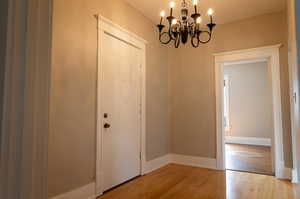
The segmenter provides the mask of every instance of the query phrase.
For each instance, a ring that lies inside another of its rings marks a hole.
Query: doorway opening
[[[252,62],[250,60],[244,63],[240,62],[234,63],[224,63],[224,98],[223,96],[224,106],[225,150],[225,163],[226,169],[230,170],[250,172],[270,175],[274,175],[271,152],[272,148],[271,141],[273,136],[272,103],[272,95],[268,69],[268,64],[267,60],[255,60]]]
[[[272,169],[272,173],[274,173],[277,178],[287,178],[284,165],[283,154],[282,129],[281,91],[280,88],[280,71],[279,50],[282,45],[276,45],[272,46],[269,46],[251,49],[233,51],[214,54],[215,58],[216,103],[216,119],[217,141],[217,168],[220,170],[226,170],[226,151],[225,149],[226,143],[233,142],[232,138],[228,137],[225,142],[226,135],[226,131],[231,133],[232,115],[229,105],[232,103],[230,98],[224,100],[226,92],[229,93],[231,88],[224,88],[224,80],[230,83],[230,76],[225,76],[225,67],[229,65],[247,64],[254,63],[264,63],[267,65],[268,83],[270,87],[271,98],[271,102],[269,102],[269,106],[271,106],[271,122],[272,134],[267,142],[271,147],[269,155],[270,154]],[[238,151],[243,154],[246,154],[239,147]],[[257,143],[261,142],[261,140],[254,140],[253,141]],[[265,154],[262,152],[260,153],[255,153],[257,157],[259,154]],[[244,142],[244,140],[240,138],[240,142]],[[233,150],[233,149],[229,147],[228,151]],[[241,102],[241,104],[245,104],[245,102]]]

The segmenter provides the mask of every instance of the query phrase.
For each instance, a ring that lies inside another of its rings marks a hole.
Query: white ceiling
[[[215,12],[215,23],[220,24],[227,23],[247,18],[264,14],[268,13],[277,12],[281,11],[285,9],[285,0],[199,0],[198,6],[204,21],[206,17],[207,19],[206,13],[209,8],[212,8]],[[132,6],[141,11],[146,17],[150,18],[153,22],[158,23],[160,18],[159,14],[161,10],[165,10],[168,16],[169,14],[169,2],[172,0],[125,0]],[[179,9],[181,5],[182,0],[173,0],[176,2],[175,13],[176,17],[180,16],[179,15]],[[187,3],[192,7],[192,0],[186,0]],[[190,12],[193,12],[193,9],[190,9]]]

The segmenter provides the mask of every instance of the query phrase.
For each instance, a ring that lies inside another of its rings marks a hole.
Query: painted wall
[[[284,154],[285,163],[287,167],[292,167],[290,123],[289,90],[287,53],[287,32],[286,13],[275,13],[256,17],[245,20],[217,26],[212,41],[208,44],[195,49],[189,45],[176,50],[172,50],[171,54],[174,56],[170,62],[170,82],[171,97],[170,101],[171,105],[171,149],[173,153],[212,158],[216,158],[216,125],[215,114],[216,110],[215,101],[215,95],[214,60],[213,53],[243,49],[252,48],[282,43],[283,45],[280,51],[280,63],[282,104],[283,118],[283,132]]]
[[[8,0],[4,0],[0,2],[0,47],[0,129],[2,129],[2,120],[3,102],[3,98],[4,80],[4,76],[6,49],[7,30],[8,16]],[[0,147],[1,145],[1,132],[0,130]],[[1,146],[0,148],[1,150]]]
[[[229,107],[230,129],[226,135],[227,136],[247,137],[272,138],[273,129],[272,110],[272,97],[270,81],[267,62],[260,62],[256,63],[224,66],[224,74],[229,77]]]
[[[52,74],[50,117],[49,154],[49,193],[50,197],[72,190],[95,181],[96,122],[96,69],[97,37],[96,20],[93,15],[100,14],[145,39],[149,42],[146,50],[147,55],[146,98],[146,123],[146,157],[148,161],[169,153],[169,126],[168,97],[168,71],[167,48],[158,43],[155,25],[141,14],[121,0],[63,0],[54,0],[53,11],[54,9],[53,24]]]
[[[54,0],[52,66],[52,78],[50,108],[49,163],[49,193],[50,197],[72,190],[95,181],[96,119],[96,68],[97,38],[96,21],[93,15],[99,13],[109,19],[149,41],[147,48],[147,80],[146,106],[147,110],[146,145],[147,161],[171,152],[180,154],[216,158],[215,102],[214,68],[213,53],[282,43],[284,46],[281,50],[281,82],[283,113],[284,141],[285,159],[286,166],[291,167],[291,153],[289,99],[288,85],[286,15],[285,13],[270,14],[228,24],[219,25],[216,29],[212,42],[197,49],[188,46],[177,49],[163,47],[157,40],[157,33],[153,23],[121,0],[87,0]]]

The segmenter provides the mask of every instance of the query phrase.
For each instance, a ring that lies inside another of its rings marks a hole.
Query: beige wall
[[[140,13],[120,0],[54,0],[53,33],[53,46],[51,100],[49,151],[49,196],[51,197],[71,190],[93,182],[95,180],[96,116],[96,61],[97,39],[96,19],[92,16],[98,13],[149,41],[146,51],[147,55],[146,100],[147,116],[146,137],[146,159],[150,160],[169,153],[169,145],[168,81],[167,48],[158,43],[155,25]]]
[[[291,167],[290,128],[288,86],[287,55],[286,41],[287,37],[285,13],[280,13],[262,16],[217,27],[212,42],[197,49],[193,49],[189,45],[178,49],[163,47],[157,40],[157,31],[154,24],[137,11],[120,0],[64,0],[54,0],[53,33],[53,48],[50,123],[49,148],[49,197],[54,196],[88,184],[95,180],[96,96],[96,59],[97,39],[96,21],[93,15],[98,13],[149,41],[147,48],[147,81],[146,106],[147,110],[146,145],[147,161],[171,152],[169,148],[175,153],[216,158],[215,107],[214,76],[214,69],[212,53],[281,43],[285,44],[281,51],[281,76],[283,112],[284,142],[285,156],[286,165]],[[169,117],[172,124],[169,126]]]
[[[267,62],[257,62],[253,63],[236,65],[229,65],[224,67],[224,75],[227,75],[229,79],[229,107],[230,129],[225,136],[249,137],[268,138],[272,138],[273,127],[272,112],[272,95]]]
[[[283,116],[283,134],[285,161],[287,167],[292,167],[290,124],[289,99],[288,64],[287,63],[287,38],[286,13],[277,13],[256,17],[245,20],[217,26],[212,40],[209,44],[204,45],[197,49],[194,49],[189,45],[176,50],[172,50],[171,54],[177,57],[170,60],[171,120],[171,149],[173,153],[213,158],[216,158],[216,128],[215,115],[216,109],[215,105],[214,60],[213,53],[242,49],[252,48],[282,43],[284,45],[280,51],[282,104]]]

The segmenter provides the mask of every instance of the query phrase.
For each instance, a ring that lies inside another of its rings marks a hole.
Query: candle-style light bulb
[[[193,0],[194,10],[195,10],[195,14],[197,14],[197,8],[198,0]]]
[[[172,1],[170,3],[170,9],[171,7],[170,12],[170,16],[174,15],[173,14],[173,8],[175,7],[175,3],[176,2]]]
[[[172,25],[176,25],[177,23],[177,19],[173,19],[172,21]]]
[[[210,23],[213,24],[213,21],[212,16],[214,12],[213,9],[210,8],[207,13],[208,13],[208,14],[210,17]]]
[[[175,3],[176,2],[172,1],[170,3],[170,8],[174,8],[175,7]]]
[[[196,20],[197,25],[198,24],[201,24],[202,20],[201,17],[198,17]]]
[[[208,15],[212,16],[214,12],[213,9],[210,8],[207,13],[208,13]]]
[[[161,11],[160,16],[161,16],[160,25],[162,24],[163,19],[165,15],[165,11]]]

